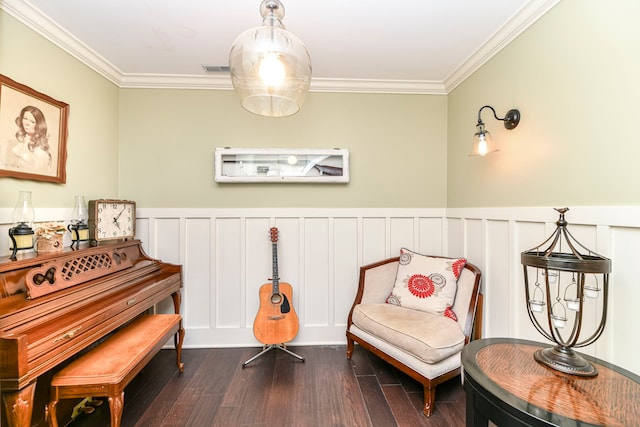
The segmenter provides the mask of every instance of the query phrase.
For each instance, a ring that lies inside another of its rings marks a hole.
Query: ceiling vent
[[[227,73],[230,71],[230,67],[228,66],[205,65],[204,65],[202,65],[202,67],[206,72],[211,73]]]

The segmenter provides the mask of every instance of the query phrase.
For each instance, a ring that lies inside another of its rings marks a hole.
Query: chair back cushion
[[[466,263],[466,259],[460,258],[448,258],[427,256],[402,248],[394,287],[387,301],[391,304],[439,315],[446,315],[456,320],[455,314],[449,310],[454,305],[457,289],[457,282]]]

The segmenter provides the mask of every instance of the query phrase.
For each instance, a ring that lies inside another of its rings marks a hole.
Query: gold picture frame
[[[66,163],[68,128],[69,105],[0,74],[0,177],[4,177],[61,183],[66,183]]]

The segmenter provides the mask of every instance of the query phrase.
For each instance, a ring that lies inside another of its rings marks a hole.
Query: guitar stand
[[[242,364],[242,368],[244,368],[250,363],[262,356],[273,349],[279,349],[292,356],[303,362],[305,361],[303,357],[287,349],[284,344],[270,344],[264,346],[262,351],[258,354],[252,357],[246,361]]]

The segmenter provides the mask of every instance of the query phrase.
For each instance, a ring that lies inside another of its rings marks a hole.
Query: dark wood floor
[[[175,351],[163,349],[126,389],[122,426],[158,427],[247,426],[371,426],[376,427],[405,426],[465,426],[464,392],[458,378],[438,387],[435,413],[428,419],[421,412],[423,394],[421,385],[356,345],[353,359],[347,360],[345,346],[310,346],[289,348],[306,359],[303,363],[279,350],[272,350],[243,369],[242,363],[259,352],[260,348],[188,349],[183,351],[184,373],[178,373],[175,364]],[[71,427],[92,427],[109,426],[108,404],[104,403],[93,414],[83,414],[67,426]]]

